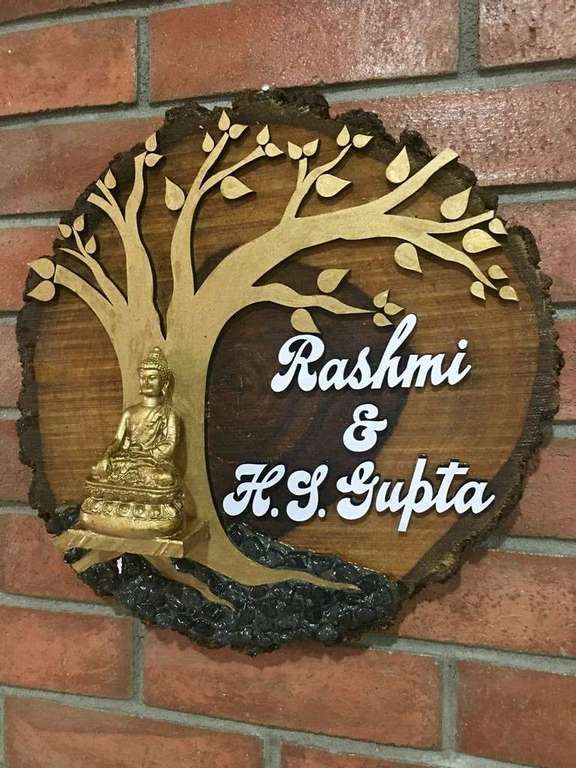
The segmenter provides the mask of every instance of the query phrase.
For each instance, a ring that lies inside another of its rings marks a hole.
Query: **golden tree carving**
[[[351,183],[335,173],[346,157],[369,146],[372,136],[352,133],[345,125],[337,136],[333,158],[314,164],[320,145],[319,138],[300,146],[288,141],[285,154],[297,165],[294,187],[279,222],[268,232],[233,249],[197,287],[194,272],[194,227],[201,200],[216,190],[231,202],[252,193],[239,174],[254,163],[283,156],[285,152],[273,142],[268,125],[258,129],[253,146],[241,159],[228,166],[223,162],[228,145],[247,133],[248,127],[231,121],[226,111],[221,112],[217,131],[206,132],[201,143],[205,158],[187,191],[166,176],[165,203],[177,216],[169,248],[174,288],[167,313],[165,332],[154,299],[154,277],[151,262],[141,237],[138,220],[144,197],[146,172],[161,161],[155,134],[147,139],[144,151],[133,157],[134,181],[123,209],[114,193],[118,181],[109,169],[87,199],[112,221],[122,241],[126,265],[126,289],[125,296],[106,274],[96,258],[97,243],[94,235],[84,238],[84,216],[59,227],[66,244],[59,249],[83,264],[92,275],[93,285],[68,268],[43,257],[30,265],[43,280],[28,294],[39,301],[50,301],[55,295],[55,285],[67,287],[92,310],[110,337],[122,374],[125,407],[137,400],[134,371],[147,349],[155,345],[163,348],[175,375],[174,406],[183,419],[188,463],[185,482],[194,516],[208,524],[209,537],[194,548],[193,559],[237,581],[253,585],[296,579],[326,586],[336,585],[305,572],[270,569],[247,558],[230,542],[216,512],[209,485],[205,449],[205,400],[208,368],[215,343],[227,322],[245,307],[266,301],[292,309],[291,323],[298,332],[319,332],[312,313],[319,309],[334,314],[372,313],[375,325],[387,325],[403,308],[391,301],[389,290],[374,296],[372,308],[354,306],[332,295],[347,277],[347,269],[325,269],[318,277],[318,293],[305,296],[286,284],[261,282],[271,270],[305,249],[338,240],[355,241],[386,237],[399,241],[393,257],[400,268],[422,272],[421,253],[464,269],[471,275],[470,292],[485,301],[487,291],[517,302],[516,291],[507,283],[498,288],[508,277],[497,263],[485,273],[470,256],[500,245],[494,235],[506,235],[505,227],[492,210],[465,218],[470,188],[445,199],[440,208],[444,221],[428,220],[394,213],[395,209],[419,191],[439,171],[457,159],[457,153],[447,148],[413,173],[406,147],[386,166],[386,176],[394,189],[369,202],[307,216],[300,215],[301,206],[311,192],[327,198],[338,196]],[[447,244],[442,237],[462,232],[462,248]]]

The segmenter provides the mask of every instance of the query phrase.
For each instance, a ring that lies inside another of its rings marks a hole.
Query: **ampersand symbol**
[[[379,412],[377,406],[369,403],[359,405],[354,411],[352,424],[345,431],[343,435],[343,442],[345,447],[349,450],[355,452],[364,452],[374,447],[378,438],[378,433],[384,431],[388,424],[388,419],[379,419]]]

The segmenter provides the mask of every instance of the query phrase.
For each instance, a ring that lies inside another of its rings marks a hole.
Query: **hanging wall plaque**
[[[127,153],[118,155],[62,219],[52,255],[32,262],[17,330],[24,373],[20,428],[23,459],[35,469],[30,498],[67,563],[98,593],[112,595],[146,621],[173,628],[204,644],[258,650],[309,637],[330,644],[368,627],[388,627],[401,602],[431,580],[447,578],[458,567],[470,543],[479,540],[516,506],[529,466],[555,408],[558,362],[547,278],[539,271],[534,240],[524,228],[508,228],[496,212],[493,195],[479,188],[452,148],[433,155],[418,135],[407,132],[395,143],[375,116],[358,110],[331,120],[322,97],[274,92],[242,96],[231,109],[209,111],[195,104],[169,112],[164,127]]]

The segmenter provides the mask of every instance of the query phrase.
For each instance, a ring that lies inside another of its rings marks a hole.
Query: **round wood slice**
[[[234,470],[241,462],[285,463],[289,470],[328,464],[332,470],[321,498],[328,514],[305,524],[294,524],[282,512],[277,518],[245,516],[246,523],[300,549],[329,554],[401,580],[410,591],[455,569],[466,544],[491,530],[504,513],[516,507],[529,466],[555,408],[558,363],[546,276],[538,270],[536,245],[527,229],[513,228],[498,238],[501,246],[472,256],[484,273],[493,263],[501,266],[520,301],[504,301],[490,290],[483,301],[469,293],[473,278],[467,270],[419,250],[421,273],[405,270],[394,262],[398,239],[339,240],[302,251],[262,280],[287,284],[301,293],[317,293],[316,278],[324,268],[350,269],[348,277],[334,295],[371,310],[373,296],[388,289],[390,300],[419,318],[407,353],[455,353],[458,339],[467,338],[472,374],[456,387],[304,393],[295,388],[279,395],[269,388],[281,344],[293,334],[289,308],[264,303],[241,311],[226,325],[213,352],[206,400],[208,468],[216,509],[235,486]],[[78,504],[84,497],[84,479],[113,437],[123,406],[120,370],[106,332],[88,308],[71,292],[61,288],[53,301],[42,305],[31,301],[21,320],[21,341],[27,381],[23,396],[25,452],[37,466],[32,501],[44,513],[63,504]],[[230,113],[234,121],[251,127],[229,150],[226,165],[244,156],[260,127],[268,124],[273,142],[285,152],[288,141],[300,146],[319,138],[321,147],[313,163],[327,162],[338,150],[335,139],[345,122],[355,132],[376,137],[365,150],[352,152],[334,174],[352,182],[345,191],[327,200],[313,193],[306,198],[299,216],[309,216],[374,200],[397,186],[386,179],[386,167],[406,145],[413,173],[432,157],[418,135],[406,134],[394,143],[373,115],[357,112],[331,120],[322,98],[277,94],[242,96]],[[398,516],[373,511],[353,524],[336,515],[337,492],[333,481],[363,460],[372,459],[382,479],[410,479],[417,456],[427,454],[430,471],[454,458],[470,466],[470,477],[487,481],[496,498],[490,509],[480,515],[430,514],[414,517],[406,534],[398,532]],[[294,186],[297,164],[284,155],[252,165],[238,176],[256,193],[232,202],[214,190],[202,204],[194,233],[195,271],[199,286],[232,249],[267,232],[279,222]],[[165,315],[171,293],[170,242],[176,215],[165,206],[165,177],[187,190],[205,156],[200,146],[207,128],[216,136],[218,115],[194,106],[171,112],[157,139],[163,160],[147,172],[147,192],[140,218],[141,231],[155,271],[157,307]],[[314,309],[313,316],[326,345],[326,357],[353,357],[367,345],[377,360],[394,327],[375,327],[371,315],[337,316]],[[393,213],[443,222],[440,207],[445,199],[475,183],[470,171],[452,161]],[[124,252],[114,226],[87,203],[85,194],[65,221],[86,213],[86,231],[97,234],[100,264],[122,290],[126,283]],[[357,404],[374,402],[390,424],[375,448],[366,454],[354,454],[343,448],[342,435]],[[133,150],[112,162],[121,201],[130,189]],[[474,186],[465,216],[480,214],[495,203],[491,195]],[[272,496],[281,511],[290,496],[279,489]],[[443,237],[444,241],[460,249],[462,232]],[[31,291],[41,278],[31,273],[27,288]],[[71,264],[66,256],[56,251],[56,262]]]

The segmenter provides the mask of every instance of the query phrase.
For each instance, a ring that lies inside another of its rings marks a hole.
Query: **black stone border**
[[[394,618],[400,605],[400,585],[392,579],[335,557],[300,551],[239,523],[228,527],[228,535],[243,553],[268,567],[298,569],[326,579],[356,584],[358,590],[333,590],[297,581],[252,587],[244,586],[188,559],[172,560],[179,570],[198,576],[214,593],[230,602],[236,610],[208,601],[195,589],[162,577],[142,556],[126,554],[107,562],[94,565],[79,576],[100,596],[112,596],[145,622],[172,629],[205,646],[238,648],[253,654],[274,649],[288,642],[316,640],[328,645],[352,638],[368,626],[387,627]],[[58,535],[75,523],[78,516],[79,506],[59,508],[48,521],[48,531]],[[69,564],[78,560],[87,550],[71,549],[64,558]]]

